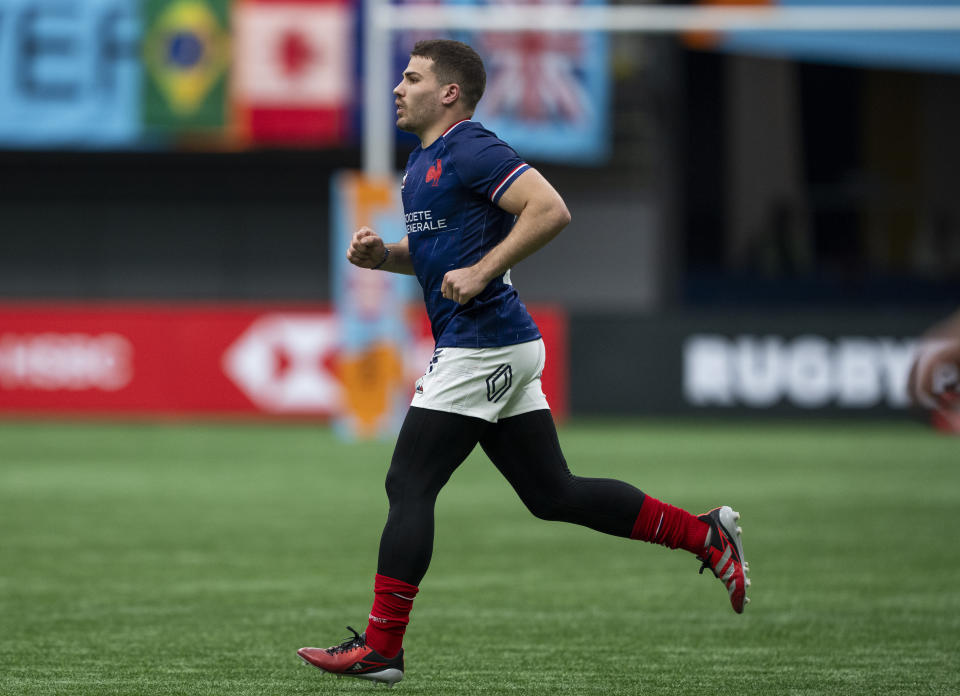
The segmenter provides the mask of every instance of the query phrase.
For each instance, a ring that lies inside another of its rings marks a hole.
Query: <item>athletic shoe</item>
[[[359,634],[351,627],[347,627],[355,635],[339,645],[324,649],[308,647],[299,649],[297,654],[305,663],[326,672],[337,675],[337,677],[348,676],[384,683],[389,687],[403,679],[403,649],[393,658],[385,658],[366,644],[365,634]]]
[[[727,588],[733,609],[738,613],[742,613],[746,604],[750,601],[746,596],[746,589],[752,584],[746,576],[750,566],[745,559],[741,539],[742,528],[736,525],[741,515],[728,506],[722,506],[697,517],[710,526],[710,533],[702,556],[696,556],[702,563],[700,570],[701,575],[706,568],[710,568],[716,577],[724,583]]]

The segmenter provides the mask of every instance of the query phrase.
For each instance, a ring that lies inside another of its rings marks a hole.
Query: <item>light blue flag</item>
[[[728,52],[773,56],[851,65],[956,72],[960,71],[960,32],[956,31],[768,31],[732,31],[723,34],[718,47]],[[779,0],[776,4],[787,7],[825,7],[852,6],[909,8],[917,5],[947,7],[960,7],[960,0],[924,0],[913,3],[896,0]]]
[[[10,148],[44,148],[48,147],[107,148],[136,146],[140,136],[140,88],[142,71],[139,56],[142,31],[138,0],[0,0],[0,146]]]

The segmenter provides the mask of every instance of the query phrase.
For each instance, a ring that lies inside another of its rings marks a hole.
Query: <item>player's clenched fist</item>
[[[386,251],[384,242],[371,228],[363,226],[354,234],[347,251],[347,258],[349,262],[359,267],[371,269],[379,265],[384,258]]]
[[[468,267],[447,272],[442,280],[441,289],[441,295],[445,298],[450,299],[460,304],[465,304],[482,291],[486,286],[488,282],[475,267]]]

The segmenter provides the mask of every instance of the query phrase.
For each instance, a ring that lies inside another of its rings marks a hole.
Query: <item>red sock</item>
[[[391,658],[398,654],[402,646],[402,642],[415,596],[418,592],[418,587],[390,577],[377,574],[375,578],[375,600],[369,616],[369,621],[366,633],[367,644],[386,658]]]
[[[696,554],[702,553],[710,526],[687,511],[662,502],[646,494],[630,538],[664,545],[670,548],[681,548]]]

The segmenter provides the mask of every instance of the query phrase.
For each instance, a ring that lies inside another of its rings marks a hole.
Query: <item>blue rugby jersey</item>
[[[455,124],[427,148],[418,147],[410,155],[403,178],[402,194],[409,248],[416,275],[420,282],[437,347],[486,347],[510,345],[538,339],[541,334],[509,281],[509,272],[491,281],[481,293],[463,305],[441,297],[442,278],[448,271],[473,265],[504,239],[513,227],[515,217],[497,206],[497,202],[512,182],[529,167],[514,150],[477,122],[466,120]]]

